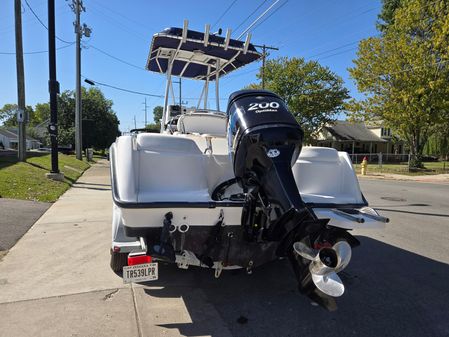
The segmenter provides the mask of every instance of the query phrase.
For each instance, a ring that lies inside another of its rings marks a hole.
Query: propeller
[[[305,259],[310,260],[309,270],[311,274],[313,282],[318,289],[329,296],[336,297],[343,295],[345,288],[340,278],[337,274],[339,272],[346,268],[350,261],[352,252],[351,247],[346,241],[338,241],[334,246],[322,248],[318,250],[312,248],[301,242],[295,242],[293,246],[294,250],[297,254]]]

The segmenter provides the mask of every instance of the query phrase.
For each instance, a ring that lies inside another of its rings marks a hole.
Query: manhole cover
[[[406,199],[398,197],[383,196],[385,197],[381,197],[381,199],[390,201],[405,202],[406,200]]]

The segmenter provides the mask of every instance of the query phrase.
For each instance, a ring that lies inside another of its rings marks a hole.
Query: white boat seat
[[[210,201],[207,180],[207,175],[204,169],[204,156],[194,141],[185,137],[179,137],[171,135],[149,134],[138,134],[136,140],[138,152],[138,185],[137,198],[138,202],[155,202]]]
[[[194,112],[181,115],[178,120],[177,126],[177,130],[182,133],[188,133],[209,134],[213,136],[226,136],[227,120],[226,115],[207,113]]]
[[[299,190],[304,201],[310,203],[314,203],[351,204],[356,204],[363,203],[363,199],[359,187],[357,179],[352,169],[350,160],[346,152],[338,152],[334,149],[330,148],[314,147],[303,147],[299,157],[292,169]]]
[[[173,135],[164,134],[146,133],[138,134],[136,140],[137,150],[143,150],[158,151],[162,152],[169,151],[197,154],[201,154],[201,151],[193,140],[185,137],[177,137]]]

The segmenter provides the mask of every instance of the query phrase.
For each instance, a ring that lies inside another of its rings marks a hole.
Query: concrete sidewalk
[[[175,327],[191,323],[192,319],[181,296],[169,299],[151,296],[147,288],[139,286],[125,286],[120,278],[109,269],[109,252],[111,236],[111,210],[112,204],[110,187],[108,161],[101,161],[86,172],[34,225],[10,251],[0,264],[0,336],[177,336],[181,331]],[[196,307],[204,308],[206,314],[195,320],[195,329],[189,333],[205,335],[226,336],[230,334],[216,310],[209,304],[201,290],[190,289],[190,295],[194,295]]]

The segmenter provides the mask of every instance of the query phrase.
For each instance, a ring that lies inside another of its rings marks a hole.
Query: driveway
[[[16,243],[52,204],[50,203],[22,200],[0,198],[0,251],[5,251],[13,247]]]

